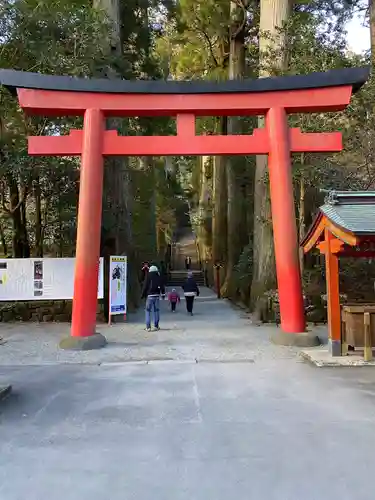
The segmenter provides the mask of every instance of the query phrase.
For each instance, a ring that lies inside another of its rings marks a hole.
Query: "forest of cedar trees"
[[[1,36],[0,67],[50,74],[118,79],[193,79],[216,80],[250,78],[287,74],[299,74],[345,67],[366,65],[375,60],[375,4],[367,0],[2,0],[0,7]],[[239,157],[113,158],[106,160],[103,198],[102,251],[128,255],[130,266],[129,296],[132,306],[137,305],[139,295],[138,270],[143,261],[161,258],[183,220],[187,206],[202,262],[209,280],[213,281],[213,263],[221,262],[222,295],[250,307],[260,319],[267,319],[264,304],[275,294],[276,284],[267,172],[267,156]],[[65,134],[72,126],[81,127],[81,120],[69,118],[57,120],[25,117],[18,107],[16,98],[1,88],[0,131],[0,251],[2,256],[20,258],[47,256],[74,256],[79,185],[79,158],[33,157],[27,155],[26,135]],[[293,156],[294,193],[299,237],[303,237],[325,196],[321,190],[375,190],[375,81],[370,79],[345,112],[292,116],[290,122],[306,131],[342,131],[345,151],[338,154],[297,154]],[[372,262],[345,260],[341,267],[342,292],[354,298],[372,293],[375,275]],[[175,133],[175,122],[168,119],[110,119],[106,126],[128,135],[163,135]],[[198,118],[198,133],[249,133],[262,124],[262,118]],[[301,256],[305,294],[312,297],[324,294],[324,263],[319,256]],[[354,54],[347,47],[345,26],[355,16],[360,16],[371,37],[372,53]]]

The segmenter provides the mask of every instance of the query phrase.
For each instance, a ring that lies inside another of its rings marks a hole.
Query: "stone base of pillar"
[[[330,355],[334,357],[342,356],[342,348],[341,341],[334,341],[331,339],[329,339],[328,342],[328,347]]]
[[[59,348],[66,350],[73,350],[77,351],[84,350],[89,350],[98,349],[104,347],[107,343],[106,339],[101,333],[97,333],[87,337],[76,337],[70,336],[61,340],[59,344]]]
[[[286,333],[281,330],[279,330],[271,335],[271,340],[274,344],[286,346],[303,347],[315,347],[321,345],[321,343],[318,336],[310,333],[304,332],[296,334],[294,333]]]

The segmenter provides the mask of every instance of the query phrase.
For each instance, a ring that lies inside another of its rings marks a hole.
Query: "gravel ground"
[[[184,300],[180,305],[177,313],[173,314],[169,311],[167,302],[162,303],[160,331],[148,333],[144,331],[143,310],[129,317],[127,323],[110,326],[98,324],[98,330],[107,337],[108,344],[104,349],[83,352],[59,350],[58,344],[61,339],[69,334],[69,324],[38,324],[30,323],[0,324],[0,334],[7,342],[0,346],[0,365],[34,365],[64,363],[78,363],[99,364],[109,362],[164,360],[253,360],[260,357],[295,356],[298,351],[292,349],[272,346],[269,341],[269,337],[275,326],[254,326],[245,312],[234,309],[226,300],[218,301],[210,290],[203,289],[200,297],[196,300],[194,317],[190,317],[186,315]]]

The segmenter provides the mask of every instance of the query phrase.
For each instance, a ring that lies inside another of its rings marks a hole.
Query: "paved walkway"
[[[117,326],[104,332],[114,342],[105,349],[91,353],[59,353],[54,346],[64,331],[61,325],[49,330],[44,326],[27,329],[20,325],[0,330],[0,334],[8,338],[8,343],[0,348],[0,374],[13,384],[15,391],[0,407],[0,498],[6,500],[41,500],[47,498],[62,500],[225,500],[232,497],[241,500],[332,500],[372,500],[374,496],[371,475],[375,446],[375,372],[371,369],[317,369],[300,360],[296,350],[272,346],[268,341],[269,329],[253,327],[247,319],[225,302],[217,302],[209,292],[205,292],[192,319],[181,310],[175,315],[163,311],[162,332],[146,334],[139,319],[125,326]]]
[[[98,330],[105,335],[109,342],[105,349],[85,352],[72,352],[60,350],[57,345],[63,337],[69,335],[69,325],[60,323],[50,324],[15,323],[11,325],[8,323],[0,324],[0,335],[7,341],[5,345],[0,345],[0,366],[21,364],[32,365],[63,363],[85,363],[98,364],[108,362],[163,360],[252,360],[264,355],[273,355],[280,356],[281,352],[292,353],[286,349],[272,348],[268,340],[272,327],[258,327],[252,326],[247,314],[237,311],[226,301],[218,301],[212,291],[203,288],[201,295],[196,302],[194,318],[186,315],[184,299],[175,314],[170,313],[167,301],[161,303],[161,331],[148,333],[144,331],[144,314],[142,310],[134,315],[130,315],[128,322],[111,326],[98,325]]]

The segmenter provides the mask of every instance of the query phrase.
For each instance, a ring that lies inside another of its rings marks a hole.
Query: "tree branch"
[[[238,36],[244,29],[246,25],[247,19],[247,10],[248,2],[245,3],[243,0],[230,0],[234,3],[242,10],[243,17],[239,27],[237,29],[232,35],[231,33],[231,40],[235,40]]]
[[[25,203],[27,196],[29,187],[27,184],[21,186],[20,190],[18,190],[18,201],[16,205],[13,207],[6,207],[5,196],[4,192],[5,190],[4,185],[2,180],[1,183],[1,194],[0,192],[2,208],[4,212],[11,216],[18,210],[23,203]],[[12,178],[10,182],[14,182]],[[7,177],[11,177],[10,175]],[[18,189],[18,185],[17,188]]]
[[[213,46],[210,38],[206,32],[202,29],[197,27],[197,31],[202,34],[206,41],[207,42],[210,53],[211,56],[216,66],[218,67],[220,66],[218,61],[215,55]]]

